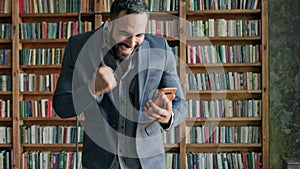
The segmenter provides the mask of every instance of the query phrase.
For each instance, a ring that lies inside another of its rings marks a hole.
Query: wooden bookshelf
[[[203,118],[199,117],[187,118],[185,123],[183,123],[181,128],[184,129],[187,127],[198,126],[256,126],[261,127],[261,143],[206,143],[200,144],[190,143],[186,143],[186,137],[184,137],[180,144],[180,148],[184,151],[180,151],[181,161],[181,168],[187,168],[188,164],[186,160],[187,153],[196,153],[200,152],[211,153],[249,152],[260,152],[262,157],[261,166],[265,169],[269,169],[269,149],[268,104],[268,35],[268,0],[261,0],[261,9],[237,9],[215,10],[188,10],[185,8],[181,8],[185,12],[179,12],[181,18],[184,18],[189,21],[196,20],[221,19],[232,20],[260,20],[261,24],[260,26],[261,34],[257,36],[230,36],[221,37],[215,36],[211,37],[207,36],[201,37],[184,37],[181,49],[185,50],[187,45],[236,45],[259,44],[261,45],[261,61],[253,63],[188,63],[186,57],[186,51],[180,51],[181,55],[180,56],[187,64],[186,72],[197,74],[206,73],[243,72],[257,72],[261,73],[261,89],[257,90],[186,90],[186,98],[189,100],[200,100],[223,99],[236,100],[259,99],[262,101],[261,114],[259,117],[231,117]],[[185,1],[181,0],[182,6],[185,6],[192,1]]]
[[[187,153],[215,153],[238,152],[258,152],[262,154],[262,168],[267,169],[270,167],[269,162],[269,123],[268,115],[269,109],[269,84],[268,75],[269,71],[268,46],[268,0],[262,0],[260,9],[194,10],[189,9],[191,0],[178,0],[177,10],[169,11],[150,11],[150,19],[162,19],[161,16],[166,15],[165,20],[172,19],[176,17],[185,22],[178,22],[179,35],[175,37],[164,36],[171,46],[178,46],[179,50],[179,56],[182,63],[178,65],[179,76],[185,90],[186,100],[197,100],[201,101],[213,99],[245,100],[250,99],[261,100],[261,113],[259,117],[224,117],[212,118],[190,117],[185,120],[179,127],[179,134],[180,142],[176,144],[165,144],[165,152],[178,153],[180,161],[180,168],[185,169],[188,167],[187,158]],[[20,162],[22,153],[26,151],[42,151],[46,150],[61,151],[76,151],[76,144],[54,144],[50,145],[34,144],[20,144],[20,124],[33,125],[37,124],[42,125],[61,125],[76,126],[76,119],[72,118],[63,120],[58,117],[40,118],[27,117],[21,118],[20,113],[20,101],[25,100],[30,100],[51,99],[54,91],[34,92],[20,92],[19,77],[22,72],[37,74],[50,74],[59,73],[61,65],[19,65],[19,50],[24,49],[53,48],[64,48],[69,38],[53,39],[22,39],[19,37],[20,33],[20,23],[50,22],[69,21],[77,22],[79,17],[82,21],[92,21],[92,28],[97,28],[109,17],[109,13],[100,10],[100,6],[104,0],[94,0],[93,9],[88,9],[80,13],[75,12],[53,13],[20,13],[19,8],[21,0],[12,0],[12,6],[11,13],[0,13],[0,23],[12,23],[12,35],[11,39],[0,39],[0,49],[11,49],[12,55],[12,61],[10,65],[1,65],[0,70],[1,74],[12,75],[12,91],[0,92],[0,99],[11,99],[11,117],[5,118],[0,118],[0,126],[12,126],[11,138],[13,139],[11,144],[0,144],[1,149],[12,150],[13,154],[13,165],[15,169],[21,169]],[[261,61],[253,63],[188,63],[187,56],[187,46],[190,45],[248,45],[250,44],[257,44],[261,45]],[[257,126],[261,127],[261,143],[219,143],[201,144],[187,143],[187,127],[208,125],[209,123],[220,126]],[[234,72],[257,72],[261,74],[261,89],[247,90],[187,90],[186,81],[186,72],[195,74]],[[230,36],[196,37],[188,36],[187,31],[186,22],[197,20],[220,19],[220,18],[228,20],[260,20],[260,34],[256,36]]]
[[[11,28],[12,30],[12,16],[11,9],[6,8],[3,4],[0,8],[0,19],[1,30],[0,31],[0,53],[1,59],[0,68],[1,82],[0,89],[1,87],[0,94],[1,109],[0,112],[1,116],[0,117],[1,137],[0,141],[1,159],[11,158],[13,147],[13,140],[12,134],[14,130],[13,127],[13,117],[12,119],[13,111],[13,107],[11,106],[12,102],[13,94],[12,90],[8,88],[9,84],[11,87],[13,74],[12,71],[12,48],[13,44],[12,35]],[[6,153],[10,153],[7,157]],[[11,79],[7,78],[11,76]],[[3,165],[0,167],[4,167]]]
[[[20,169],[22,168],[20,161],[23,152],[30,151],[55,151],[59,152],[64,151],[76,151],[76,144],[20,144],[20,125],[37,125],[46,126],[50,125],[57,126],[61,125],[72,126],[76,126],[76,118],[62,119],[58,117],[20,117],[20,101],[25,100],[31,100],[52,99],[53,93],[55,91],[38,91],[30,92],[28,91],[20,92],[19,79],[20,73],[24,72],[30,74],[42,75],[60,73],[61,64],[53,65],[19,65],[19,50],[24,49],[55,48],[65,48],[68,38],[43,39],[41,38],[31,39],[33,38],[25,39],[20,38],[20,23],[39,23],[44,22],[48,23],[57,22],[74,22],[78,21],[79,12],[48,13],[20,13],[19,7],[20,7],[23,0],[12,0],[12,12],[9,14],[0,14],[1,21],[7,21],[12,24],[12,39],[6,40],[0,40],[0,48],[11,48],[13,55],[11,66],[1,66],[0,70],[8,72],[13,75],[12,82],[12,92],[0,92],[0,98],[12,98],[11,106],[13,114],[11,118],[0,119],[0,124],[11,123],[13,130],[12,134],[13,142],[11,145],[1,145],[1,147],[6,149],[8,148],[13,150],[13,163],[12,161],[13,168]],[[79,145],[79,149],[81,149],[83,145]]]

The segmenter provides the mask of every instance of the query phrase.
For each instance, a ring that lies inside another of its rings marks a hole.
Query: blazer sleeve
[[[79,69],[76,63],[79,54],[83,51],[83,52],[87,51],[83,46],[89,37],[88,33],[83,35],[75,36],[70,38],[66,47],[65,50],[61,71],[58,80],[55,92],[53,98],[53,107],[58,116],[62,118],[66,118],[73,117],[83,112],[87,108],[89,104],[95,102],[95,98],[92,94],[86,79],[85,78],[85,82],[81,82],[84,80],[77,78],[80,76],[77,74],[81,73],[80,77],[83,77],[82,73],[86,73],[84,68],[80,67]],[[81,99],[74,100],[74,98],[85,98]],[[82,64],[78,66],[87,66]]]
[[[176,59],[174,55],[166,41],[165,40],[166,54],[166,60],[162,77],[160,84],[160,88],[167,87],[177,87],[176,96],[172,103],[172,109],[173,113],[171,126],[161,125],[165,129],[170,129],[170,128],[178,125],[186,118],[187,114],[187,103],[185,99],[181,83],[179,77],[177,73],[177,68]]]
[[[59,77],[57,83],[53,98],[53,107],[57,115],[63,118],[65,118],[72,117],[76,115],[73,104],[72,93],[72,86],[73,70],[75,65],[75,61],[72,56],[72,37],[71,37],[68,42],[67,46],[66,46],[62,64],[62,66]]]

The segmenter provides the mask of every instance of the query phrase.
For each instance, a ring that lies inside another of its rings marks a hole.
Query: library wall
[[[299,28],[300,22],[299,9],[300,11],[300,1],[288,0],[269,0],[269,42],[270,74],[270,134],[270,168],[274,169],[278,169],[281,167],[282,157],[300,157],[300,86],[300,45],[299,40],[300,32]]]

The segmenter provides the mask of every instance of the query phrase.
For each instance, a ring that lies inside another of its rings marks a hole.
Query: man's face
[[[121,11],[119,14],[119,18],[113,21],[109,21],[109,28],[111,39],[113,40],[114,50],[116,50],[117,55],[122,57],[126,57],[131,55],[139,45],[141,45],[144,39],[144,35],[147,23],[148,18],[146,13],[136,14],[137,13],[129,14],[125,14],[125,11]]]

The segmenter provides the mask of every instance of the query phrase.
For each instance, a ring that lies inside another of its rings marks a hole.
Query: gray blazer
[[[109,168],[117,153],[117,139],[118,135],[109,124],[114,117],[110,117],[111,114],[118,111],[114,105],[114,101],[111,92],[105,94],[99,98],[92,95],[89,88],[89,83],[95,71],[103,61],[102,59],[107,51],[103,41],[103,30],[101,28],[97,30],[77,35],[70,38],[65,51],[61,71],[53,98],[53,105],[56,113],[63,118],[78,116],[84,116],[84,129],[83,152],[82,163],[84,167],[91,169],[105,169]],[[145,39],[138,51],[138,97],[139,102],[138,113],[138,124],[136,130],[136,149],[141,165],[143,169],[161,169],[165,168],[164,144],[161,134],[161,129],[171,128],[177,125],[183,121],[187,114],[187,108],[186,103],[179,79],[177,75],[175,58],[170,49],[165,39],[155,36],[149,34],[145,34]],[[173,111],[174,113],[172,126],[166,126],[150,120],[145,117],[143,113],[143,108],[148,100],[151,99],[155,90],[164,87],[177,87],[176,97],[173,102]]]

